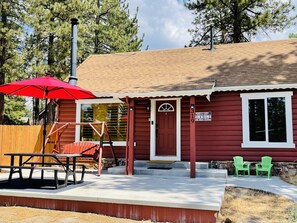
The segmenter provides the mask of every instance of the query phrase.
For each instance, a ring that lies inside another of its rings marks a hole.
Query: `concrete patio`
[[[213,222],[215,213],[219,212],[224,196],[225,186],[231,186],[249,188],[261,190],[285,196],[297,202],[297,187],[286,183],[278,177],[267,178],[267,177],[246,176],[221,178],[199,177],[192,179],[188,177],[158,175],[154,176],[148,175],[137,175],[131,176],[107,174],[102,174],[99,178],[95,172],[86,174],[84,183],[78,184],[71,184],[64,188],[60,189],[16,189],[0,186],[0,203],[3,205],[15,205],[35,207],[51,209],[98,213],[118,217],[122,217],[141,220],[148,219],[155,221],[188,222],[194,219],[194,222]],[[0,180],[4,180],[8,178],[8,173],[0,173]],[[46,177],[52,177],[53,172],[46,172]],[[41,173],[37,171],[33,174],[37,177]],[[157,214],[161,214],[164,218],[160,219]],[[176,215],[171,213],[179,213]],[[191,219],[186,219],[186,216]]]
[[[214,218],[214,214],[220,210],[224,195],[226,179],[222,178],[198,178],[192,179],[188,177],[156,176],[151,176],[137,175],[131,176],[104,174],[99,177],[92,173],[87,173],[83,183],[75,185],[70,185],[64,188],[56,190],[38,189],[20,189],[0,188],[0,197],[6,197],[6,203],[9,195],[15,198],[26,198],[29,200],[36,199],[74,202],[81,202],[124,205],[131,205],[134,207],[148,207],[165,208],[169,210],[166,215],[170,217],[170,213],[177,210],[188,210],[201,212],[210,212],[207,214]],[[137,219],[143,219],[142,214],[134,208],[133,214],[122,216],[120,213],[110,214],[117,217],[125,217]],[[1,173],[0,180],[7,179],[8,174]],[[164,219],[149,217],[154,221],[166,220],[170,221],[170,219]],[[83,211],[75,207],[71,207],[66,210]],[[46,172],[46,176],[51,176],[54,173]],[[47,206],[52,209],[52,204]],[[97,213],[105,213],[98,210]],[[35,172],[36,176],[41,173]],[[94,210],[84,210],[90,212]],[[203,213],[200,217],[206,215]],[[186,214],[189,216],[194,214]],[[212,222],[208,220],[204,222]],[[30,206],[30,201],[27,205]],[[44,201],[37,203],[44,203]]]

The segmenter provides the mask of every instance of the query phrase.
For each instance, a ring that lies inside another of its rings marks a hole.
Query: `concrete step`
[[[114,166],[116,167],[112,167],[108,168],[107,173],[110,174],[121,175],[125,174],[125,166]]]
[[[190,170],[188,169],[175,168],[171,169],[149,169],[145,167],[135,167],[134,170],[134,174],[137,175],[149,175],[156,176],[177,177],[190,177]],[[222,178],[226,178],[227,176],[227,170],[217,169],[196,169],[196,176],[199,177],[203,177]],[[113,167],[108,169],[108,174],[124,174],[125,172],[125,167],[123,166],[116,166],[118,167]]]
[[[162,168],[166,169],[167,168],[174,168],[185,169],[189,169],[190,167],[190,162],[171,162],[173,163],[167,162],[152,162],[145,160],[137,160],[135,161],[134,162],[134,166],[137,167],[145,167],[158,169],[158,168],[162,169]],[[207,162],[196,162],[196,168],[199,169],[208,169],[209,165],[209,163]]]

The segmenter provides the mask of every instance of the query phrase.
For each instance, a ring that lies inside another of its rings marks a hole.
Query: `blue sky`
[[[137,5],[139,8],[138,16],[139,32],[140,36],[144,33],[145,35],[143,47],[144,50],[148,44],[150,50],[174,48],[179,48],[183,47],[189,43],[191,37],[187,30],[191,27],[191,23],[194,17],[189,10],[186,9],[183,4],[183,0],[127,0],[130,6],[130,13],[135,14]],[[280,33],[269,33],[269,37],[263,33],[258,35],[253,41],[259,41],[283,39],[287,39],[290,32],[291,33],[297,33],[297,27],[294,26]],[[297,0],[292,0],[293,4],[297,5]],[[279,0],[283,2],[287,0]]]

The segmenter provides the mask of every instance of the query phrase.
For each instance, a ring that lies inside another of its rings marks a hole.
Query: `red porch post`
[[[191,96],[190,99],[190,176],[191,178],[195,178],[196,176],[196,135],[195,116],[195,96]]]
[[[135,106],[134,99],[130,99],[129,104],[128,110],[129,114],[128,133],[128,154],[128,175],[133,175],[134,173],[134,114]]]

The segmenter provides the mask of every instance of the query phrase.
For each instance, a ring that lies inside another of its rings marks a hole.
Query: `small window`
[[[292,92],[277,92],[272,93],[263,93],[241,94],[242,102],[242,110],[243,132],[243,140],[242,147],[279,148],[294,148],[295,146],[293,142],[292,117],[292,107],[291,103]]]
[[[158,109],[158,112],[174,112],[174,107],[169,103],[164,103],[160,105]]]

